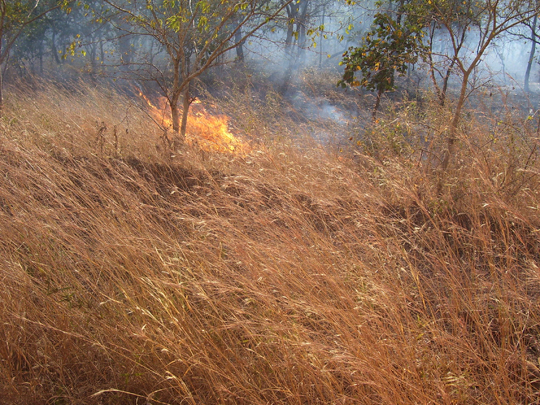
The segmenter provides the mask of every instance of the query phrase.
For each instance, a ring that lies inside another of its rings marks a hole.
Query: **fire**
[[[249,152],[249,145],[243,142],[229,131],[229,124],[230,118],[224,114],[214,115],[209,113],[199,99],[195,99],[192,104],[188,112],[188,117],[186,133],[186,142],[191,145],[196,144],[202,149],[209,152],[234,153],[244,155]],[[149,107],[149,112],[153,119],[165,128],[172,128],[172,122],[170,110],[166,98],[160,97],[155,104],[147,97],[139,90],[139,94]]]

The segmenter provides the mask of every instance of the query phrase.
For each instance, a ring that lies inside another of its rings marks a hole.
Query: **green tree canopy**
[[[127,33],[145,37],[152,42],[159,44],[168,66],[165,70],[158,63],[159,59],[152,55],[147,55],[140,58],[137,67],[146,77],[156,81],[167,99],[171,109],[174,132],[185,136],[187,113],[190,103],[189,86],[192,81],[218,62],[218,58],[241,44],[244,40],[276,17],[292,0],[275,3],[265,0],[104,0],[115,10],[127,25],[124,29]],[[183,93],[183,113],[181,123],[179,114],[178,101]],[[242,37],[238,38],[238,32],[242,32]]]
[[[380,98],[383,93],[395,89],[395,74],[405,74],[408,65],[417,62],[420,52],[424,49],[422,43],[422,26],[412,24],[406,20],[402,25],[387,13],[376,13],[374,21],[374,26],[363,38],[363,44],[357,48],[352,47],[343,54],[343,61],[339,64],[346,65],[342,80],[338,83],[342,86],[361,86],[369,90],[377,92],[377,101],[375,105],[373,114],[375,114],[380,102]],[[361,72],[361,77],[357,77],[357,72]]]

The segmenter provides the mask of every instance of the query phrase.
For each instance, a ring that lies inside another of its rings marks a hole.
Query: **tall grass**
[[[358,154],[352,158],[315,146],[297,148],[274,137],[270,145],[254,145],[249,156],[202,154],[191,148],[172,158],[160,152],[160,132],[135,102],[110,91],[80,86],[79,93],[46,85],[35,91],[11,91],[0,127],[0,264],[2,283],[0,294],[0,392],[5,403],[98,404],[108,403],[241,404],[533,404],[540,399],[540,295],[538,193],[538,165],[534,158],[534,127],[516,125],[514,131],[533,131],[520,139],[496,126],[487,128],[472,120],[463,135],[458,164],[445,178],[444,194],[437,193],[438,178],[425,169],[428,143],[413,150],[394,148],[396,136],[405,137],[430,127],[406,115],[380,122],[377,154]],[[394,131],[399,122],[412,132]],[[272,131],[256,124],[250,130]],[[253,120],[263,117],[254,110]]]

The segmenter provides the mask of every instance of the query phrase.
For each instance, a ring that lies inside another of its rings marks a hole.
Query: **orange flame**
[[[249,153],[249,145],[243,142],[229,131],[229,117],[223,114],[217,115],[213,115],[208,112],[199,99],[195,99],[192,104],[188,112],[188,117],[186,133],[186,142],[191,145],[196,144],[202,149],[209,152],[233,153],[243,155]],[[160,97],[157,101],[157,106],[147,97],[143,93],[139,91],[139,95],[144,99],[148,106],[150,115],[163,126],[167,128],[172,128],[172,120],[169,106],[165,97]]]

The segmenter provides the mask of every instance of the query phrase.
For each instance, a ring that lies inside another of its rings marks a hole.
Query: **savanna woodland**
[[[538,59],[540,1],[531,0],[0,0],[0,404],[485,404],[540,405],[540,67]]]

